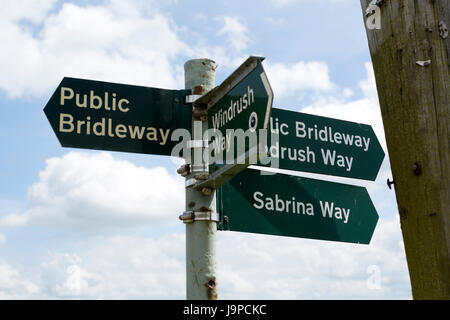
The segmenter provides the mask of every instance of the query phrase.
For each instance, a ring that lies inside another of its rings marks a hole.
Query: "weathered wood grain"
[[[439,34],[439,22],[443,21],[449,26],[450,0],[384,0],[380,5],[381,29],[366,29],[375,76],[391,166],[393,175],[403,237],[414,299],[450,299],[450,166],[449,143],[450,139],[449,120],[450,91],[449,64],[450,43],[448,38],[444,39]],[[361,0],[361,6],[364,14],[369,1]],[[432,64],[416,63],[430,60]]]

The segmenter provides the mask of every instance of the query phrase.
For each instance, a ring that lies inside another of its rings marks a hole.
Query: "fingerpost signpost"
[[[190,131],[190,109],[183,105],[183,98],[189,94],[189,90],[171,90],[128,85],[65,77],[60,84],[46,105],[44,111],[55,133],[63,147],[69,147],[162,155],[170,155],[175,144],[171,139],[172,132],[178,128],[184,128]]]
[[[218,191],[218,210],[221,214],[220,218],[219,229],[305,238],[365,244],[369,243],[378,219],[376,211],[366,189],[362,187],[280,174],[270,175],[260,175],[258,171],[248,169],[240,173]]]
[[[185,178],[185,211],[178,217],[186,224],[186,299],[217,299],[216,230],[235,231],[364,244],[369,244],[379,217],[365,188],[361,187],[283,174],[263,174],[267,167],[368,180],[375,180],[384,157],[384,153],[371,127],[367,125],[279,109],[272,109],[274,95],[262,64],[264,58],[251,56],[218,86],[214,87],[216,63],[208,59],[196,59],[185,62],[185,90],[171,90],[64,77],[43,110],[63,148],[68,147],[161,155],[182,156],[186,163],[176,171]],[[246,168],[252,164],[261,165],[263,171]],[[184,150],[181,155],[173,150]]]
[[[299,171],[368,180],[375,180],[385,155],[383,150],[371,126],[363,124],[286,110],[273,108],[270,127],[271,133],[269,137],[276,136],[276,141],[270,147],[271,163],[276,161],[280,169]]]
[[[266,139],[273,99],[273,93],[266,74],[262,65],[263,58],[255,57],[250,57],[231,75],[219,86],[194,103],[199,106],[203,106],[207,113],[208,127],[214,136],[213,141],[208,145],[215,161],[209,161],[209,177],[204,182],[198,183],[197,187],[207,187],[218,188],[223,185],[236,174],[248,166],[252,159],[254,164],[258,158],[266,155],[265,148],[267,143]]]

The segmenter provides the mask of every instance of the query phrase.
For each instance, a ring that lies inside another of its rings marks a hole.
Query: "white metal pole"
[[[216,238],[217,222],[211,218],[216,212],[216,198],[214,190],[207,189],[199,190],[192,187],[186,187],[186,211],[199,218],[191,222],[186,222],[186,297],[190,300],[217,300],[216,251]],[[216,63],[209,59],[194,59],[186,62],[184,66],[185,72],[185,89],[191,89],[193,94],[202,95],[214,88]],[[186,183],[200,173],[205,166],[203,159],[203,143],[199,143],[203,138],[203,133],[209,128],[206,119],[196,119],[192,118],[192,140],[194,140],[191,151],[192,162],[190,166],[190,171],[186,178]]]

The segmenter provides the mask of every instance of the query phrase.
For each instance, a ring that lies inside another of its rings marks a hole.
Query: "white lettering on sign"
[[[219,109],[212,117],[213,128],[218,129],[234,119],[236,116],[249,107],[254,103],[254,92],[252,88],[248,85],[247,92],[235,100],[231,99],[229,107],[226,109]]]
[[[260,210],[283,213],[288,213],[300,215],[315,216],[315,209],[313,203],[299,201],[294,197],[289,197],[289,199],[285,199],[276,193],[273,197],[269,196],[265,196],[261,191],[255,191],[253,194],[253,207]],[[321,215],[318,215],[319,217],[339,220],[346,224],[348,223],[350,215],[350,209],[339,207],[333,202],[319,200],[320,205]]]
[[[280,134],[280,133],[285,136],[288,135],[289,135],[289,130],[288,132],[289,126],[285,123],[279,123],[279,119],[277,118],[276,117],[274,122],[272,116],[270,119],[270,127],[271,133],[276,134]]]
[[[231,148],[231,141],[233,137],[234,139],[233,130],[227,130],[226,134],[223,137],[221,134],[220,138],[217,138],[212,141],[212,146],[214,150],[215,154],[220,154],[224,152],[224,151],[229,152]]]
[[[370,138],[358,135],[356,135],[339,132],[334,131],[332,127],[326,126],[319,129],[318,125],[314,125],[313,127],[307,127],[304,122],[296,121],[296,138],[303,138],[312,139],[318,141],[328,142],[338,144],[342,144],[355,147],[362,148],[365,152],[368,151],[370,143]]]
[[[338,220],[342,220],[342,218],[345,225],[348,221],[350,213],[350,209],[341,208],[337,206],[336,207],[334,202],[323,201],[320,201],[320,204],[322,215],[325,219],[325,217],[332,219],[334,218]]]
[[[270,146],[269,151],[271,157],[276,158],[283,159],[287,159],[293,161],[305,162],[312,163],[316,163],[316,157],[314,153],[308,145],[303,149],[299,149],[288,147],[280,147],[278,140],[276,143]]]
[[[65,87],[61,87],[60,94],[60,105],[64,106],[66,101],[69,100],[75,99],[75,106],[82,108],[89,108],[97,110],[103,108],[108,111],[115,111],[117,110],[125,113],[129,111],[129,100],[123,98],[118,100],[116,93],[112,93],[110,98],[110,93],[106,91],[105,92],[103,97],[96,95],[92,89],[89,94],[83,94],[77,93],[71,88]]]
[[[293,146],[289,143],[290,139],[280,139],[270,145],[266,149],[271,158],[311,164],[321,164],[332,167],[341,168],[347,172],[351,172],[357,161],[353,155],[352,156],[340,153],[331,146],[327,148],[322,147],[316,148],[316,141],[318,146],[322,146],[323,142],[357,148],[365,152],[369,150],[371,138],[366,136],[337,131],[332,125],[324,125],[320,126],[316,124],[308,126],[304,121],[295,121],[295,127],[290,131],[289,125],[281,121],[276,117],[270,119],[270,132],[274,135],[278,135],[279,137],[292,135],[299,139],[303,139]],[[340,151],[346,153],[347,148]]]
[[[277,193],[274,198],[270,197],[264,197],[264,193],[257,191],[253,195],[255,202],[253,205],[256,209],[264,209],[268,211],[272,211],[288,213],[299,214],[314,216],[314,206],[310,203],[306,203],[298,201],[293,197],[288,200],[281,199]]]
[[[72,114],[66,113],[60,113],[59,122],[59,132],[68,133],[75,133],[81,135],[91,135],[103,137],[117,137],[121,139],[145,140],[157,142],[161,145],[165,145],[167,143],[171,130],[169,129],[115,123],[114,119],[102,117],[93,121],[90,115],[81,120],[79,119],[75,120]],[[75,90],[69,87],[61,87],[60,92],[60,105],[64,106],[70,101],[77,108],[88,108],[96,110],[117,111],[125,113],[130,111],[130,101],[125,98],[118,98],[116,93],[106,91],[101,95],[96,94],[94,90],[90,90],[88,95],[75,92]]]
[[[166,129],[132,125],[117,124],[110,118],[100,118],[101,121],[93,122],[90,116],[87,116],[85,120],[74,120],[73,115],[62,113],[60,115],[59,128],[59,132],[82,134],[83,135],[89,135],[114,137],[116,136],[121,139],[125,138],[141,140],[155,141],[162,145],[166,145],[170,133],[170,129]]]
[[[339,167],[345,168],[347,172],[348,171],[351,171],[353,161],[353,157],[349,157],[342,155],[337,154],[335,150],[331,151],[326,149],[327,150],[325,150],[321,148],[321,154],[325,165],[329,165],[334,166],[335,164]]]

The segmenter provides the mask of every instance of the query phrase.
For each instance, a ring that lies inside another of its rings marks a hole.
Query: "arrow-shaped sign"
[[[273,100],[273,93],[262,64],[263,57],[250,57],[218,87],[195,102],[194,107],[203,106],[207,110],[208,126],[214,138],[208,138],[211,142],[209,146],[210,159],[209,174],[209,179],[198,184],[197,187],[209,187],[218,188],[224,184],[237,173],[245,168],[250,164],[255,164],[260,156],[266,156],[267,131],[269,127],[270,117]]]
[[[219,230],[227,230],[325,240],[356,243],[369,244],[378,220],[378,215],[365,188],[361,187],[280,174],[263,175],[257,170],[247,169],[237,175],[227,184],[217,191],[217,210],[220,214],[221,221],[218,226]]]
[[[176,145],[176,141],[171,141],[171,134],[176,128],[191,129],[191,109],[183,105],[184,97],[191,92],[187,90],[170,90],[71,78],[66,77],[62,81],[46,105],[44,111],[50,123],[62,146],[80,148],[128,152],[163,155],[171,155],[172,148]]]
[[[384,158],[385,154],[371,126],[369,125],[286,110],[273,108],[272,112],[270,130],[270,157],[263,160],[263,165],[277,168],[361,179],[370,180],[375,180]]]

